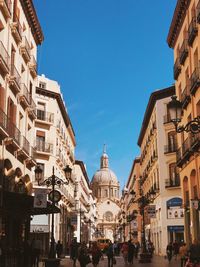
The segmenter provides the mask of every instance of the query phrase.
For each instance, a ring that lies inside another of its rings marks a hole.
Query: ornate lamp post
[[[179,101],[178,101],[176,96],[171,96],[172,100],[170,101],[168,105],[170,117],[171,117],[171,121],[174,123],[175,127],[177,133],[180,133],[184,131],[186,132],[190,132],[193,134],[195,134],[200,133],[200,116],[195,117],[194,119],[190,121],[184,126],[183,125],[179,126],[180,121],[181,123],[182,111],[182,103]]]
[[[54,212],[53,210],[55,206],[55,204],[59,202],[61,198],[61,193],[57,190],[55,190],[55,186],[59,186],[62,184],[68,184],[71,177],[71,175],[72,169],[68,166],[66,166],[63,170],[65,174],[66,181],[64,181],[56,176],[54,173],[54,166],[52,170],[52,175],[43,181],[41,182],[43,175],[43,171],[39,165],[37,165],[35,169],[35,178],[37,182],[38,180],[38,185],[45,185],[48,187],[52,186],[52,189],[49,193],[49,198],[52,203],[52,208],[51,235],[51,240],[49,254],[48,259],[45,263],[45,267],[54,267],[59,266],[60,260],[61,259],[56,259],[55,245],[54,230]]]
[[[142,250],[140,255],[140,259],[139,262],[142,263],[147,263],[151,262],[151,255],[152,254],[148,253],[146,245],[145,228],[145,207],[149,205],[153,200],[155,196],[156,192],[152,189],[148,194],[146,197],[144,194],[142,188],[140,188],[140,197],[134,202],[137,202],[139,206],[141,217],[142,215]],[[135,193],[134,195],[136,195]]]

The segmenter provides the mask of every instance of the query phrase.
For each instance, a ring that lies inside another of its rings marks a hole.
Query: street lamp
[[[56,259],[55,247],[54,228],[54,214],[53,210],[55,206],[55,204],[59,202],[61,198],[61,193],[57,190],[55,190],[55,186],[59,186],[62,184],[69,184],[69,179],[71,178],[71,174],[72,170],[69,166],[66,166],[63,170],[65,174],[66,181],[64,181],[56,176],[54,173],[54,166],[52,170],[52,175],[43,181],[41,182],[43,175],[43,171],[40,166],[41,165],[37,165],[35,169],[35,178],[37,182],[38,180],[38,185],[45,185],[48,187],[52,186],[52,190],[49,193],[49,199],[52,203],[52,213],[51,232],[51,240],[49,254],[48,260],[46,262],[46,267],[54,267],[59,266],[60,259]]]
[[[181,122],[182,112],[182,104],[181,102],[177,100],[177,96],[171,96],[172,100],[169,102],[168,107],[171,120],[174,123],[175,127],[177,133],[180,133],[184,131],[186,132],[190,132],[194,134],[200,133],[200,116],[195,117],[194,119],[190,121],[184,126],[183,125],[179,126],[177,125]]]
[[[155,196],[156,192],[152,189],[150,191],[146,196],[144,194],[142,188],[140,188],[140,197],[134,202],[137,202],[139,205],[140,213],[142,217],[142,251],[140,255],[140,259],[139,262],[142,263],[147,263],[151,262],[151,255],[152,254],[148,253],[146,245],[145,230],[145,207],[149,205],[153,200]],[[134,195],[136,195],[135,193]]]

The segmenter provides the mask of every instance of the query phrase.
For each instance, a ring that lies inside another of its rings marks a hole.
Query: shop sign
[[[47,191],[46,189],[36,188],[34,191],[34,208],[46,208],[47,206]]]
[[[147,208],[148,217],[151,218],[156,218],[156,205],[149,205]]]

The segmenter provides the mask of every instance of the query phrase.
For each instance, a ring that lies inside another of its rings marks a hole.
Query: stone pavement
[[[153,256],[152,262],[144,264],[145,263],[138,263],[140,262],[136,259],[134,259],[134,261],[132,265],[129,264],[125,265],[122,257],[121,256],[117,256],[116,258],[117,264],[113,266],[116,267],[142,267],[146,266],[151,267],[180,267],[180,261],[173,258],[170,263],[167,262],[169,261],[163,258],[165,257],[161,256]],[[73,267],[73,264],[67,255],[65,259],[62,259],[60,267]],[[104,260],[101,260],[98,266],[99,267],[107,267],[107,257],[104,257]],[[91,263],[86,266],[88,267],[93,267],[93,265]],[[42,263],[41,262],[39,267],[44,267],[44,264]],[[80,267],[80,266],[77,260],[77,262],[76,267]]]

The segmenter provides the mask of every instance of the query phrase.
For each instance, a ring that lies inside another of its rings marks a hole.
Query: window
[[[39,87],[43,89],[46,89],[46,83],[44,82],[39,82]]]
[[[39,165],[42,171],[42,180],[40,182],[44,180],[45,164],[43,163],[38,162],[37,164]]]
[[[169,164],[169,175],[170,179],[172,179],[174,181],[176,177],[177,173],[176,168],[176,163],[173,163]]]
[[[113,216],[112,212],[108,211],[104,214],[104,219],[109,222],[113,221]]]

